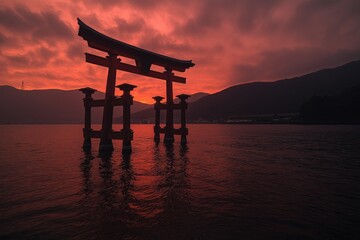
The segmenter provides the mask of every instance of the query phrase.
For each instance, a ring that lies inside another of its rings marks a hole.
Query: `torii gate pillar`
[[[111,136],[113,119],[113,106],[112,102],[114,99],[115,93],[116,73],[117,67],[116,69],[116,64],[118,60],[117,55],[109,53],[108,60],[109,58],[109,64],[107,80],[104,109],[103,110],[103,119],[102,123],[101,136],[99,150],[103,151],[104,150],[114,150]]]
[[[128,154],[132,153],[132,150],[131,141],[133,138],[133,132],[130,127],[131,123],[131,119],[130,121],[131,115],[130,107],[133,103],[133,96],[130,95],[130,91],[137,87],[136,86],[129,84],[122,84],[118,86],[117,87],[124,92],[123,97],[122,95],[123,103],[123,128],[121,132],[123,136],[123,144],[122,153],[124,154]]]
[[[81,92],[85,94],[85,98],[83,99],[85,111],[85,115],[83,133],[84,138],[83,145],[83,149],[87,150],[91,149],[91,138],[90,134],[91,130],[91,107],[90,103],[93,101],[92,94],[97,91],[96,90],[88,87],[86,88],[79,89]]]
[[[173,143],[174,141],[174,131],[173,112],[173,89],[172,82],[171,78],[173,74],[171,69],[166,69],[167,78],[166,81],[166,102],[167,100],[166,109],[166,123],[165,128],[164,143]]]
[[[162,105],[161,102],[164,98],[160,96],[156,96],[152,98],[156,101],[156,102],[154,106],[155,112],[155,118],[154,135],[154,141],[157,143],[161,142],[160,141],[160,133],[161,129],[160,124],[160,110]]]

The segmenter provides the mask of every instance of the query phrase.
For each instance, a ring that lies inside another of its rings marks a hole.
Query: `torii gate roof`
[[[164,67],[165,69],[169,69],[184,72],[188,68],[193,67],[195,64],[190,60],[181,60],[173,58],[149,51],[123,42],[112,38],[105,35],[95,30],[87,25],[78,18],[79,30],[78,35],[87,41],[89,47],[97,49],[101,51],[122,56],[133,59],[143,65],[150,65],[152,64]]]

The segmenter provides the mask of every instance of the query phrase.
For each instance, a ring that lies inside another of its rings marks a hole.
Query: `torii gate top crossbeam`
[[[181,60],[169,57],[146,50],[142,49],[120,41],[109,37],[95,30],[88,26],[78,18],[79,30],[78,35],[88,42],[89,47],[97,49],[108,53],[122,56],[136,60],[136,65],[144,71],[148,71],[152,64],[164,67],[166,69],[178,71],[183,72],[188,68],[193,67],[195,64],[190,60]]]

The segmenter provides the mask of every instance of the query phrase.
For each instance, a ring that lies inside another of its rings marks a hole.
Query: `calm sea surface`
[[[121,141],[114,141],[115,149],[112,155],[100,156],[98,152],[98,141],[93,141],[93,150],[87,153],[82,150],[82,125],[18,125],[0,127],[0,239],[360,239],[360,126],[308,126],[286,125],[189,125],[189,143],[187,148],[182,148],[177,137],[173,148],[166,148],[163,144],[155,145],[152,140],[152,125],[132,125],[135,135],[133,143],[133,153],[129,158],[121,156]]]

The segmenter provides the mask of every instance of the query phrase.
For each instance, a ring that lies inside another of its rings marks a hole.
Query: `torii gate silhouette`
[[[117,86],[125,92],[121,98],[115,98],[116,71],[121,70],[150,77],[166,80],[166,104],[160,103],[162,97],[153,97],[156,101],[155,107],[156,115],[154,131],[155,135],[154,140],[159,142],[159,133],[164,133],[164,143],[174,143],[174,134],[178,134],[182,136],[182,143],[186,143],[187,130],[185,124],[185,110],[187,107],[186,99],[190,96],[182,94],[177,96],[182,100],[179,104],[174,104],[173,99],[173,82],[186,84],[186,78],[173,75],[173,71],[185,72],[189,68],[195,65],[191,60],[180,60],[139,48],[109,37],[95,30],[87,25],[78,18],[79,31],[78,35],[87,41],[89,47],[108,53],[108,56],[104,57],[97,56],[89,53],[85,53],[86,58],[86,62],[102,66],[108,68],[108,72],[105,96],[105,100],[94,100],[90,97],[96,90],[89,88],[80,89],[85,95],[84,101],[85,111],[84,143],[83,148],[91,148],[91,138],[100,138],[100,143],[99,150],[113,150],[112,139],[123,139],[123,153],[132,153],[131,142],[133,138],[133,133],[130,127],[130,107],[133,97],[129,94],[136,86],[128,84],[124,84]],[[103,114],[102,128],[100,132],[91,130],[91,107],[104,107]],[[113,115],[113,110],[114,106],[123,106],[123,129],[119,132],[112,131]],[[181,109],[181,129],[174,129],[173,112],[174,109]],[[158,112],[162,109],[166,109],[166,124],[164,129],[159,126],[160,121]],[[118,56],[129,58],[135,60],[135,65],[122,63]],[[152,65],[164,67],[165,71],[161,72],[151,70]]]

